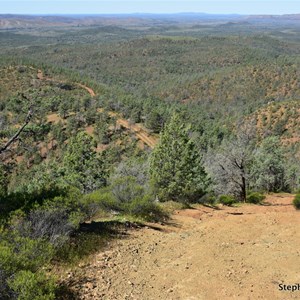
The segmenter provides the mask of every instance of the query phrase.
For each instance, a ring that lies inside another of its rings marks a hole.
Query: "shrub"
[[[147,159],[146,162],[143,158],[135,159],[137,158],[133,158],[128,160],[123,161],[118,165],[113,174],[111,179],[114,181],[119,178],[130,177],[131,177],[135,178],[137,183],[143,186],[147,185],[147,184],[149,180],[148,175],[149,177],[149,167]]]
[[[42,205],[43,210],[44,209],[64,209],[70,212],[79,210],[81,208],[79,203],[79,199],[81,199],[82,195],[78,189],[72,187],[67,189],[64,194],[50,198],[46,199]]]
[[[49,262],[53,255],[53,248],[50,244],[45,241],[41,239],[33,240],[29,238],[25,237],[21,237],[14,234],[9,233],[1,235],[0,250],[0,268],[8,274],[13,274],[19,270],[29,270],[33,272],[37,271],[39,268]]]
[[[100,209],[98,202],[99,194],[99,192],[93,192],[93,193],[83,196],[80,200],[80,204],[82,205],[82,209],[86,215],[87,217],[87,219],[89,219],[93,218],[97,214]]]
[[[30,212],[28,221],[30,225],[31,229],[31,238],[35,239],[39,238],[43,238],[48,240],[51,244],[58,245],[64,242],[75,228],[75,225],[70,222],[68,213],[65,209],[61,209],[47,210],[38,209]]]
[[[300,193],[296,195],[293,201],[293,206],[294,204],[295,209],[299,210],[300,208]]]
[[[104,188],[84,196],[81,200],[82,205],[84,210],[89,218],[90,218],[96,215],[101,210],[106,212],[115,211],[119,211],[120,209],[120,204],[113,195],[111,191],[107,188]]]
[[[34,299],[45,299],[49,300],[54,299],[54,291],[55,287],[53,281],[40,273],[39,270],[48,263],[53,256],[53,247],[44,240],[41,239],[33,240],[27,237],[18,236],[15,232],[2,232],[0,238],[0,299],[21,299],[25,300]]]
[[[236,201],[233,196],[229,195],[221,195],[219,198],[219,202],[223,204],[223,205],[232,206],[235,202],[236,204]]]
[[[24,237],[28,237],[35,240],[39,239],[43,239],[48,241],[55,246],[62,245],[79,224],[82,218],[82,217],[74,219],[75,212],[70,213],[65,209],[50,209],[46,210],[39,208],[32,211],[25,217],[12,224],[13,229],[15,229],[20,235]]]
[[[14,275],[13,278],[9,279],[8,282],[9,287],[13,290],[16,295],[18,300],[55,300],[55,292],[56,286],[54,282],[51,278],[46,277],[44,273],[40,272],[33,273],[29,271],[22,270]]]
[[[214,195],[209,194],[206,194],[198,201],[200,204],[213,205],[216,203],[216,199]]]
[[[124,204],[129,203],[134,200],[138,198],[142,198],[145,194],[145,190],[142,186],[137,183],[135,178],[130,176],[120,178],[114,181],[113,185],[112,186],[112,194],[121,205]]]
[[[134,177],[130,176],[128,176],[121,178],[116,178],[110,187],[103,188],[90,194],[83,196],[80,201],[81,205],[88,216],[93,217],[99,212],[118,212],[127,215],[131,215],[136,217],[140,217],[148,221],[157,221],[166,218],[167,215],[160,206],[155,203],[152,195],[145,192],[146,188],[138,183]]]
[[[246,201],[247,203],[258,204],[262,202],[265,198],[266,197],[262,194],[257,192],[253,192],[251,193],[246,197]]]
[[[140,217],[147,221],[160,221],[166,218],[167,214],[157,205],[149,195],[146,195],[142,198],[136,199],[131,202],[127,207],[126,212],[133,216]]]
[[[187,204],[185,203],[173,201],[167,201],[163,202],[160,202],[156,205],[160,205],[159,206],[167,215],[169,214],[173,214],[175,211],[184,209],[188,208]]]

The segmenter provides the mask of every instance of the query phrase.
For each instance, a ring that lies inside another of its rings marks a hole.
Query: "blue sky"
[[[123,0],[68,0],[21,0],[17,1],[13,0],[0,0],[0,14],[8,13],[15,14],[98,14],[121,13],[133,13],[137,12],[156,13],[198,12],[225,14],[235,13],[242,14],[283,14],[300,13],[300,0],[289,0],[285,1],[279,0],[230,0],[232,1],[224,0],[174,0],[129,0],[131,1]]]

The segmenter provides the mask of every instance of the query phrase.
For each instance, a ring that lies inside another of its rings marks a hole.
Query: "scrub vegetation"
[[[14,23],[11,19],[0,32],[0,299],[54,299],[66,297],[66,287],[62,286],[51,270],[56,267],[75,264],[118,235],[120,228],[133,227],[146,222],[164,222],[168,220],[171,207],[187,207],[196,203],[214,207],[218,205],[235,206],[241,203],[262,204],[265,198],[264,194],[282,192],[294,193],[300,189],[300,93],[299,84],[300,56],[299,23],[291,21],[223,20],[206,21],[181,17],[157,18],[110,19],[99,21],[78,20],[58,26],[55,19],[49,19],[39,27],[26,25],[29,19]],[[299,210],[299,193],[293,203]]]

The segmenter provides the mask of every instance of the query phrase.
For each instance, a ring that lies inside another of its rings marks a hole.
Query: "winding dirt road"
[[[158,137],[154,136],[149,133],[147,129],[140,124],[132,124],[127,120],[123,118],[122,119],[120,115],[115,112],[110,112],[109,114],[116,117],[117,119],[117,124],[125,128],[134,133],[137,138],[152,149],[154,148],[158,141]],[[78,86],[84,89],[89,93],[91,97],[95,97],[96,95],[95,91],[91,88],[85,85],[78,83],[75,84]],[[54,81],[54,79],[49,77],[45,77],[42,71],[43,70],[38,69],[37,72],[37,77],[39,80]],[[48,121],[52,121],[53,120],[58,122],[60,119],[59,115],[55,114],[52,114],[48,116]]]
[[[265,205],[260,206],[246,205],[239,207],[222,207],[218,210],[207,207],[200,206],[195,209],[190,209],[177,212],[168,225],[147,224],[149,226],[138,230],[128,230],[125,238],[114,242],[107,251],[101,252],[91,257],[90,262],[80,267],[76,272],[69,274],[69,284],[72,290],[78,291],[79,299],[90,299],[123,300],[127,299],[146,300],[173,300],[266,299],[300,299],[300,291],[279,291],[280,284],[291,284],[300,283],[300,230],[300,212],[295,210],[291,204],[293,196],[287,194],[267,196]]]

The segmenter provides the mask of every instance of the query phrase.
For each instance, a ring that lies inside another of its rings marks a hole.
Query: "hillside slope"
[[[288,194],[268,195],[264,205],[260,206],[247,205],[233,208],[223,207],[219,210],[214,210],[208,207],[201,207],[181,211],[174,215],[170,223],[164,226],[158,225],[146,227],[137,231],[131,232],[125,238],[114,243],[112,249],[99,253],[91,258],[90,263],[82,266],[74,273],[69,273],[68,282],[72,289],[79,293],[79,299],[222,299],[299,299],[300,292],[279,291],[279,283],[294,284],[300,281],[298,267],[300,262],[299,241],[300,235],[297,229],[300,224],[299,212],[295,211],[291,204],[293,196]]]

